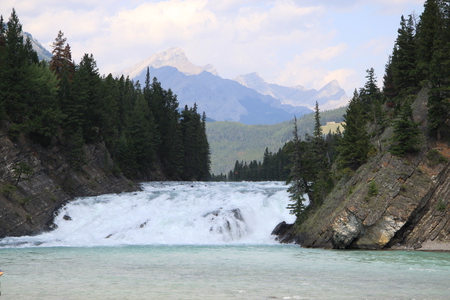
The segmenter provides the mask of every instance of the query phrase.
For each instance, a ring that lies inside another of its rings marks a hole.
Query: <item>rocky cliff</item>
[[[34,234],[46,229],[53,217],[54,212],[65,203],[74,197],[87,196],[109,193],[116,193],[137,190],[138,186],[120,174],[114,174],[112,170],[111,159],[108,152],[103,144],[85,145],[84,150],[84,164],[78,169],[72,168],[68,162],[64,153],[62,145],[57,142],[47,148],[42,147],[22,138],[12,141],[2,130],[0,132],[0,237],[27,235]]]
[[[281,226],[285,232],[278,236],[285,241],[295,241],[305,247],[316,247],[350,249],[389,249],[450,250],[450,145],[431,141],[426,136],[426,114],[427,90],[423,89],[413,104],[415,121],[420,121],[423,126],[422,147],[419,153],[401,158],[392,155],[387,151],[392,131],[388,130],[382,135],[383,149],[354,173],[342,178],[320,208],[315,212],[300,226],[294,226],[287,231],[285,226]]]

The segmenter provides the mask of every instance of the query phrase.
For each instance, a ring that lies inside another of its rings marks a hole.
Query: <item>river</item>
[[[32,237],[7,238],[0,240],[0,267],[5,273],[0,278],[2,299],[449,299],[450,253],[391,251],[351,251],[312,249],[304,249],[296,245],[279,245],[269,233],[281,221],[293,222],[293,216],[288,214],[286,207],[289,202],[285,184],[278,182],[211,183],[199,182],[195,183],[155,182],[143,184],[143,192],[83,198],[77,199],[62,207],[55,219],[55,230]]]

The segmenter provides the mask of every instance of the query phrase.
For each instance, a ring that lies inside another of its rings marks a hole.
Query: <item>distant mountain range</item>
[[[348,98],[344,91],[338,85],[337,81],[333,81],[318,91],[313,89],[309,90],[302,87],[285,87],[268,83],[255,73],[239,76],[234,80],[224,79],[219,76],[215,68],[211,64],[202,67],[196,66],[189,61],[182,49],[175,47],[151,56],[147,59],[115,75],[129,76],[130,79],[145,82],[146,70],[150,67],[150,76],[158,79],[164,89],[171,89],[176,95],[182,109],[186,105],[191,106],[196,102],[199,113],[204,111],[209,118],[218,121],[235,121],[250,125],[257,124],[274,124],[289,120],[295,116],[299,117],[312,111],[317,100],[321,110],[338,108],[347,105]]]
[[[328,110],[346,106],[348,103],[349,99],[344,90],[338,84],[337,80],[333,80],[318,91],[314,89],[307,89],[302,86],[288,87],[268,83],[256,73],[252,73],[250,74],[237,76],[234,80],[249,88],[253,89],[262,94],[271,96],[280,101],[287,111],[289,111],[290,107],[305,106],[313,110],[317,101],[321,110]]]
[[[145,81],[147,67],[149,67],[151,78],[156,77],[164,89],[170,89],[176,94],[181,110],[186,105],[191,107],[196,103],[200,113],[205,112],[210,121],[234,121],[249,125],[260,124],[277,124],[312,112],[317,100],[321,110],[327,110],[345,106],[349,99],[343,90],[335,79],[318,91],[314,89],[306,89],[302,86],[288,87],[267,83],[256,73],[238,76],[233,80],[221,78],[215,68],[210,64],[200,67],[190,62],[181,48],[174,47],[152,55],[148,58],[125,70],[113,75],[118,76],[124,75],[135,81],[139,80],[142,85]],[[30,34],[25,32],[24,37],[29,36],[34,49],[38,54],[39,59],[50,60],[52,55]]]

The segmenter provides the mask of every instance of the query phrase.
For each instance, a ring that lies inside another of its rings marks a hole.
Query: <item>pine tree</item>
[[[203,112],[201,122],[201,128],[199,133],[200,135],[199,140],[200,148],[199,152],[200,158],[200,172],[198,175],[199,180],[209,180],[211,176],[211,153],[209,144],[206,132],[206,114],[207,113]]]
[[[320,122],[320,113],[318,104],[316,100],[315,113],[315,121],[314,134],[312,140],[308,143],[310,164],[310,178],[312,193],[309,193],[310,203],[313,207],[321,204],[326,195],[330,191],[329,180],[330,176],[328,160],[326,156],[326,147]]]
[[[89,143],[96,141],[99,137],[99,128],[101,128],[102,118],[102,110],[103,110],[100,92],[101,80],[96,63],[92,55],[85,54],[82,59],[74,74],[73,91],[74,103],[72,104],[81,117],[79,126],[81,126],[84,140]]]
[[[291,172],[287,183],[289,186],[287,190],[292,203],[287,206],[290,211],[290,213],[296,216],[296,223],[301,223],[304,219],[306,207],[305,204],[305,199],[304,195],[307,194],[308,187],[307,182],[303,176],[304,172],[304,168],[302,164],[302,153],[301,142],[298,136],[297,120],[298,119],[294,118],[294,126],[292,146],[291,159]]]
[[[392,59],[392,69],[394,78],[394,82],[399,91],[405,90],[409,88],[417,86],[416,65],[417,67],[416,56],[415,30],[415,26],[413,16],[410,14],[407,21],[402,15],[400,24],[401,26],[398,32],[398,36],[396,41]]]
[[[391,147],[390,152],[395,155],[399,156],[403,156],[407,153],[410,153],[418,151],[420,147],[420,130],[419,128],[420,122],[414,122],[412,112],[411,104],[408,102],[403,105],[399,118],[394,122],[394,134],[393,141],[394,143]]]
[[[359,97],[361,100],[363,114],[368,121],[372,122],[377,143],[378,149],[381,152],[381,135],[385,129],[386,123],[386,117],[382,107],[384,100],[380,91],[377,85],[377,81],[375,73],[373,68],[366,70],[367,74],[367,80],[364,86],[364,88],[360,89]]]
[[[52,57],[50,61],[50,69],[56,73],[60,78],[62,71],[66,64],[64,56],[64,51],[66,40],[68,39],[63,37],[64,35],[61,29],[58,33],[58,35],[55,40],[51,46],[53,48],[52,53]]]
[[[138,98],[134,109],[129,120],[130,122],[128,132],[128,137],[131,143],[130,144],[131,155],[134,161],[132,165],[136,166],[136,170],[133,170],[133,177],[138,177],[138,171],[141,175],[140,177],[153,167],[156,153],[154,138],[155,128],[153,116],[142,94]]]
[[[420,17],[417,27],[416,39],[417,41],[417,53],[418,63],[417,61],[418,80],[421,81],[429,78],[430,71],[430,66],[435,48],[435,42],[438,35],[439,29],[442,25],[441,14],[440,14],[438,1],[434,0],[426,0],[424,6],[424,10]]]
[[[354,170],[367,161],[367,156],[370,149],[369,137],[366,128],[366,121],[363,116],[361,103],[358,92],[355,90],[353,97],[351,100],[344,116],[344,133],[339,145],[338,150],[340,155],[339,160],[339,164],[342,169],[348,167]]]

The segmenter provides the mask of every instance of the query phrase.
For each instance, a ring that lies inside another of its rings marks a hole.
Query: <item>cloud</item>
[[[161,43],[168,39],[175,39],[186,40],[192,38],[198,31],[205,27],[214,26],[215,18],[212,13],[203,9],[207,1],[200,0],[196,1],[173,0],[155,3],[145,3],[132,10],[123,11],[116,15],[109,18],[109,26],[108,30],[111,37],[119,38],[125,42],[141,42]]]
[[[312,88],[319,89],[328,83],[333,80],[338,80],[342,87],[350,88],[349,78],[355,74],[355,70],[348,68],[343,68],[332,70],[327,69],[326,64],[329,60],[337,59],[347,51],[347,45],[343,43],[333,46],[320,49],[310,49],[295,56],[293,60],[289,61],[279,73],[275,81],[283,85],[292,86],[300,84]]]
[[[384,65],[392,49],[401,14],[411,13],[414,8],[421,7],[423,0],[304,0],[300,1],[288,0],[126,0],[47,0],[35,1],[1,0],[0,11],[6,19],[14,6],[25,29],[47,47],[53,42],[59,30],[64,32],[72,49],[74,60],[79,61],[85,53],[93,53],[101,73],[121,71],[159,51],[175,46],[181,47],[194,64],[201,65],[212,63],[224,78],[233,78],[238,75],[257,71],[268,82],[318,88],[336,78],[349,94],[364,83],[365,69],[373,66],[381,78]]]

